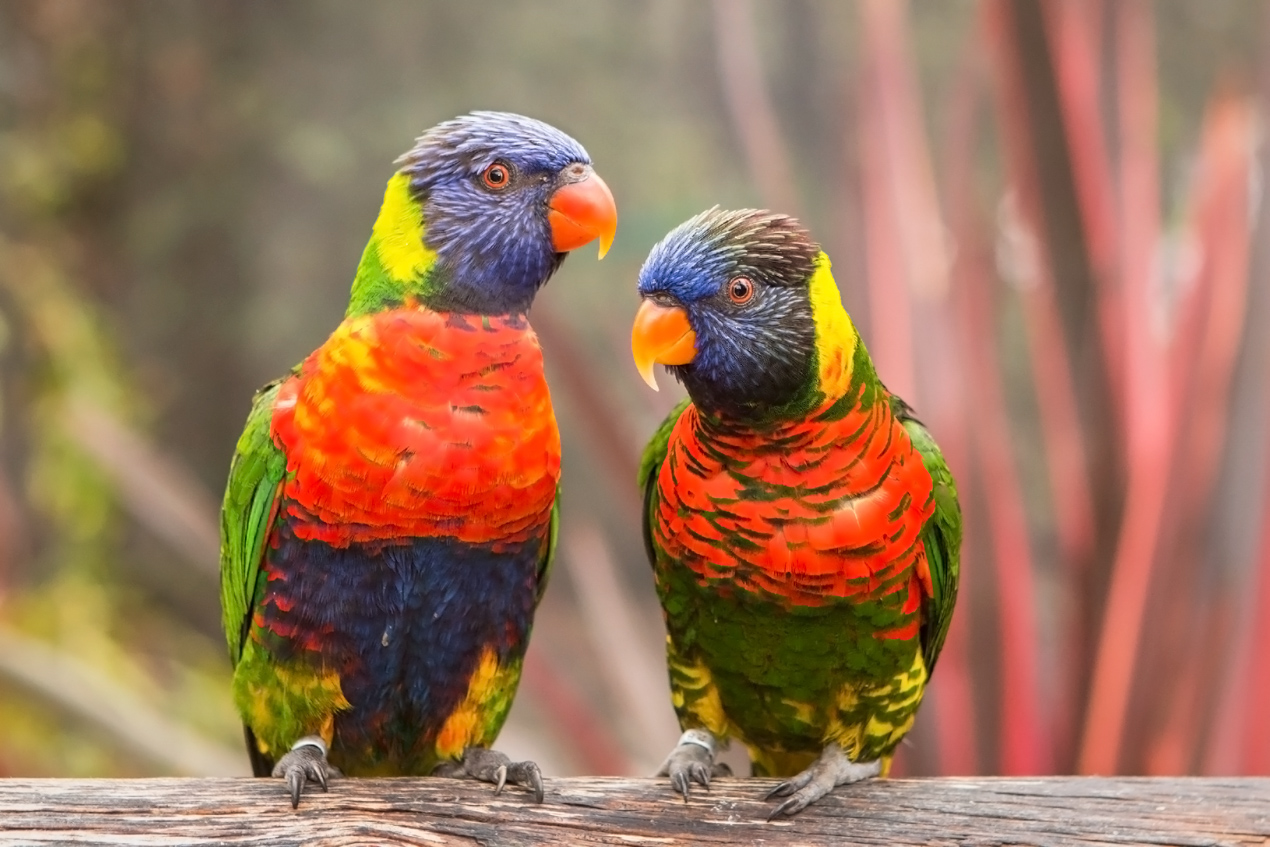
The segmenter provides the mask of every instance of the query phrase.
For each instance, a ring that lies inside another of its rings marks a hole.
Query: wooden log
[[[332,781],[329,793],[306,794],[298,810],[291,810],[282,781],[225,778],[104,780],[0,779],[0,844],[234,845],[411,845],[732,844],[795,845],[848,844],[1032,845],[1093,844],[1262,845],[1270,843],[1270,778],[1049,778],[956,778],[873,781],[842,788],[793,819],[768,822],[765,818],[774,805],[762,799],[774,780],[719,779],[684,805],[662,780],[614,778],[548,779],[546,801],[539,806],[513,786],[496,797],[489,785],[438,778],[344,779]]]

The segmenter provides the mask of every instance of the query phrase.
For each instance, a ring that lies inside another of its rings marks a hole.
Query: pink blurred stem
[[[985,266],[979,274],[968,275],[984,280],[963,295],[963,318],[966,335],[976,416],[972,430],[976,459],[987,503],[1001,630],[1001,703],[1000,772],[1011,775],[1041,773],[1048,769],[1039,695],[1034,573],[1023,503],[1023,492],[1011,451],[1012,442],[994,340],[994,316],[986,280],[992,277]]]
[[[719,74],[729,112],[746,156],[750,171],[758,185],[763,202],[771,209],[796,215],[798,210],[789,159],[780,132],[780,125],[764,84],[754,23],[754,9],[750,0],[714,0],[713,7]]]
[[[531,647],[525,658],[522,679],[524,694],[538,701],[553,719],[552,728],[561,734],[560,740],[577,758],[587,773],[598,775],[627,775],[631,773],[631,767],[620,744],[613,735],[606,722],[592,710],[586,699],[576,689],[566,675],[559,671],[545,654]]]
[[[1065,131],[1085,241],[1098,288],[1098,307],[1111,400],[1115,402],[1124,396],[1124,350],[1117,340],[1123,321],[1123,299],[1118,285],[1120,224],[1117,218],[1114,171],[1107,147],[1100,99],[1102,19],[1109,7],[1098,0],[1068,0],[1041,4],[1054,65]],[[1117,406],[1117,418],[1123,412]]]
[[[1125,342],[1128,482],[1125,508],[1096,655],[1078,768],[1083,773],[1115,773],[1118,768],[1148,594],[1164,512],[1173,428],[1164,350],[1159,330],[1157,292],[1153,285],[1155,252],[1159,239],[1158,164],[1155,151],[1156,97],[1152,11],[1146,0],[1123,0],[1116,4],[1122,144],[1121,202],[1123,272],[1126,308],[1123,335]]]
[[[977,204],[973,166],[982,104],[983,66],[980,40],[972,35],[968,38],[952,93],[947,130],[946,158],[943,169],[947,182],[945,194],[951,233],[959,247],[951,263],[948,296],[943,300],[942,321],[952,336],[928,361],[940,366],[932,397],[937,414],[930,422],[958,482],[966,528],[958,612],[954,617],[940,660],[938,681],[934,688],[940,774],[949,776],[980,773],[974,690],[969,647],[969,612],[977,571],[970,557],[980,547],[974,543],[972,515],[978,499],[973,495],[980,483],[972,459],[972,434],[980,414],[971,397],[967,344],[971,333],[964,324],[967,297],[976,284],[976,276],[992,273],[985,227]]]
[[[1209,103],[1188,202],[1186,233],[1199,253],[1194,276],[1183,288],[1171,353],[1174,416],[1179,425],[1169,513],[1175,542],[1161,578],[1177,591],[1200,584],[1199,564],[1204,560],[1202,544],[1229,427],[1230,392],[1237,356],[1244,337],[1251,254],[1249,188],[1255,137],[1254,110],[1246,98],[1222,91]],[[1188,772],[1199,742],[1203,715],[1214,712],[1217,684],[1187,686],[1184,682],[1167,681],[1156,687],[1171,705],[1164,729],[1152,740],[1151,773]],[[1210,649],[1201,656],[1224,653],[1217,643],[1202,639],[1202,632],[1228,632],[1225,603],[1207,593],[1202,608],[1187,621],[1187,604],[1175,598],[1172,609],[1154,609],[1155,616],[1173,629],[1152,642],[1175,656],[1177,649]],[[1197,660],[1202,674],[1212,674],[1220,662]]]
[[[1243,710],[1242,754],[1241,773],[1249,775],[1270,775],[1270,707],[1270,496],[1266,496],[1265,501],[1259,562],[1254,578],[1257,597],[1252,618],[1251,649],[1244,679],[1246,698]],[[1270,489],[1270,472],[1266,478]]]

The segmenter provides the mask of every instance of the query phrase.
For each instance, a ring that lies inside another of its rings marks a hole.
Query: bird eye
[[[482,174],[482,180],[486,187],[495,190],[501,190],[507,187],[510,182],[510,172],[508,166],[501,162],[495,162],[487,167]]]
[[[748,302],[752,297],[754,293],[754,284],[749,278],[743,277],[738,277],[733,279],[729,282],[728,289],[729,296],[732,301],[739,305]]]

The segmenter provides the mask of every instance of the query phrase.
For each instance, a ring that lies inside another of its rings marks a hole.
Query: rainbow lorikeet
[[[669,416],[646,449],[639,474],[645,494],[644,535],[668,632],[668,661],[674,706],[684,733],[661,769],[687,800],[690,781],[708,785],[718,743],[736,737],[748,748],[756,774],[788,777],[768,797],[787,797],[771,816],[795,814],[839,785],[886,773],[894,750],[911,726],[950,622],[957,590],[962,523],[953,479],[929,433],[905,403],[885,389],[842,303],[826,256],[796,220],[767,211],[713,209],[683,223],[654,248],[639,275],[640,307],[633,329],[633,353],[640,372],[654,388],[653,363],[663,363],[684,385],[690,397]]]
[[[232,463],[222,511],[222,598],[224,627],[234,668],[232,691],[243,721],[254,773],[286,778],[294,806],[308,780],[323,786],[331,774],[429,774],[440,765],[446,774],[527,785],[542,799],[540,769],[489,750],[504,721],[517,686],[536,606],[544,588],[555,542],[560,443],[538,342],[525,317],[535,295],[571,251],[599,237],[601,258],[613,239],[617,212],[611,195],[578,142],[550,125],[509,113],[479,112],[438,124],[399,160],[353,282],[348,313],[326,342],[287,375],[258,392]]]

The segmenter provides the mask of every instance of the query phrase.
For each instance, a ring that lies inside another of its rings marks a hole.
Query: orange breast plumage
[[[896,592],[908,591],[905,612],[915,611],[921,594],[931,595],[930,575],[919,531],[934,509],[931,479],[903,428],[885,401],[863,405],[856,400],[845,414],[838,412],[846,403],[830,404],[805,419],[767,432],[706,426],[694,405],[687,408],[676,423],[669,442],[669,454],[660,471],[654,533],[670,559],[681,562],[705,582],[717,580],[771,596],[784,597],[799,605],[817,605],[837,597],[865,603]]]
[[[548,522],[559,476],[560,443],[536,336],[522,317],[454,316],[417,308],[404,308],[347,319],[280,389],[272,421],[274,440],[286,451],[288,475],[282,491],[286,518],[299,538],[341,546],[361,542],[385,542],[422,537],[446,537],[479,544],[518,544],[541,533]]]

